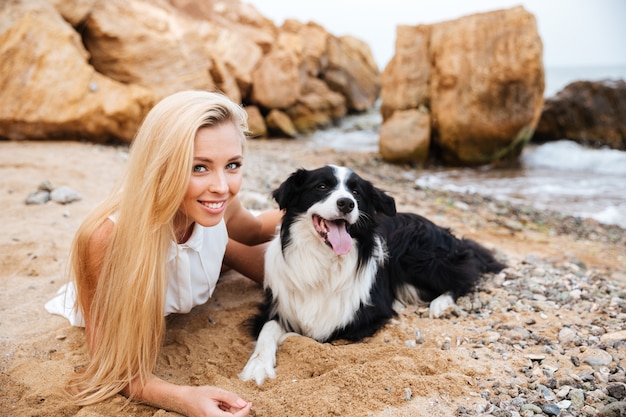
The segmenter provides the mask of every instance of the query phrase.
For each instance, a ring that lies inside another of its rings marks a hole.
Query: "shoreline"
[[[621,228],[514,205],[474,195],[417,188],[412,180],[420,171],[384,164],[372,153],[353,154],[325,148],[311,149],[294,140],[250,140],[247,147],[242,201],[253,210],[273,207],[268,195],[292,170],[331,163],[349,166],[395,198],[399,211],[414,211],[462,236],[473,238],[490,248],[510,266],[498,276],[486,276],[474,293],[459,300],[459,308],[442,319],[430,320],[422,307],[405,307],[393,322],[369,340],[353,344],[320,344],[301,337],[288,338],[278,351],[277,379],[260,386],[241,382],[237,377],[252,350],[253,341],[242,326],[263,295],[260,287],[235,273],[225,274],[209,302],[186,315],[168,317],[168,330],[155,373],[176,383],[218,385],[254,402],[253,415],[366,416],[476,416],[499,410],[512,410],[563,407],[560,415],[588,415],[625,400],[616,398],[626,364],[626,232]],[[0,408],[12,416],[103,416],[116,414],[124,402],[121,396],[82,409],[66,404],[60,393],[65,376],[87,360],[83,330],[70,327],[65,319],[47,314],[43,306],[65,281],[67,255],[72,237],[82,218],[111,188],[123,170],[126,147],[57,141],[53,142],[0,142],[0,171],[3,232],[0,237],[1,318]],[[25,197],[45,180],[74,188],[83,198],[72,204],[24,205]],[[133,403],[124,412],[139,417],[175,415]]]

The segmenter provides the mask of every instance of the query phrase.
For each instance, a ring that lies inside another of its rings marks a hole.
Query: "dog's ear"
[[[357,175],[361,182],[361,185],[366,196],[367,195],[374,209],[378,213],[382,213],[389,216],[394,216],[396,213],[395,199],[387,194],[382,190],[374,186],[373,183],[362,178]]]
[[[273,191],[272,196],[278,204],[281,210],[286,208],[287,204],[297,198],[300,189],[305,180],[308,171],[301,168],[291,174],[277,189]]]
[[[383,191],[373,186],[374,191],[373,196],[373,200],[374,206],[377,211],[389,216],[394,216],[396,213],[396,208],[395,199],[387,194]]]

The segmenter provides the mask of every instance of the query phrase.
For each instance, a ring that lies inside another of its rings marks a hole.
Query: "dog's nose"
[[[337,200],[337,206],[340,211],[345,214],[349,213],[354,209],[355,205],[354,201],[352,199],[344,197]]]

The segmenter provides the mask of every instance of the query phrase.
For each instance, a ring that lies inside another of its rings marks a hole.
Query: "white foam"
[[[574,142],[565,140],[561,140],[544,144],[533,149],[531,148],[522,155],[521,160],[525,167],[540,168],[551,168],[551,169],[615,175],[626,175],[626,152],[610,149],[594,149],[586,148]]]

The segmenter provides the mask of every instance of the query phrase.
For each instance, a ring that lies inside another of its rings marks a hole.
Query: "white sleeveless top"
[[[168,265],[169,275],[164,308],[164,315],[175,313],[188,313],[193,307],[206,303],[212,294],[218,281],[228,238],[225,222],[222,220],[218,225],[210,227],[205,227],[196,223],[191,236],[185,243],[179,244],[172,242],[168,259]],[[48,312],[66,317],[73,326],[84,326],[83,318],[79,307],[74,308],[76,299],[76,290],[74,282],[70,282],[59,289],[56,297],[46,303],[45,307]]]

